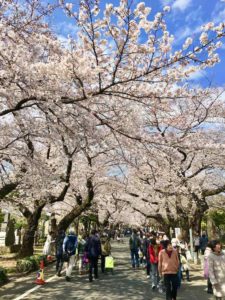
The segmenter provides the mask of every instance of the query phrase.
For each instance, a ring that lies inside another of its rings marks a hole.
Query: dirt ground
[[[2,267],[10,271],[16,268],[16,264],[17,262],[15,258],[16,257],[3,257],[5,258],[0,257],[0,267]]]

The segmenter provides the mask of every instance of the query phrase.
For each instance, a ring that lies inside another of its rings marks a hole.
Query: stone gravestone
[[[5,244],[6,231],[7,225],[8,223],[10,218],[10,214],[9,213],[5,213],[4,217],[4,221],[1,225],[0,238],[0,246],[3,246],[4,248]]]
[[[3,246],[4,247],[5,246],[5,242],[6,232],[0,232],[0,247]]]
[[[17,228],[15,231],[15,245],[19,245],[19,231]]]

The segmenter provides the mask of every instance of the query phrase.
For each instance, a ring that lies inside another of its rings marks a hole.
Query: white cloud
[[[193,24],[193,22],[196,22],[200,24],[201,23],[202,25],[203,21],[202,19],[203,15],[203,8],[200,4],[196,9],[190,11],[186,16],[185,19],[186,22]]]
[[[162,5],[170,5],[172,1],[170,0],[161,0]]]
[[[68,46],[68,38],[62,35],[57,35],[57,37],[61,44],[64,44],[62,45]]]
[[[192,28],[188,26],[187,26],[183,28],[180,28],[176,33],[175,31],[175,36],[174,45],[179,45],[181,41],[182,41],[188,37],[190,37],[195,38],[195,34],[196,35],[201,32],[201,27],[199,26],[195,27],[197,28]]]
[[[218,24],[216,23],[224,22],[225,18],[225,9],[224,9],[219,12],[218,13],[214,18],[214,20],[213,18],[214,23]]]
[[[165,6],[165,5],[169,5],[175,10],[179,10],[183,12],[184,11],[192,4],[192,0],[160,0],[162,5]]]
[[[175,34],[175,44],[178,44],[179,42],[187,37],[191,36],[193,33],[193,29],[191,29],[191,28],[187,26],[183,28],[178,30]]]
[[[172,4],[172,8],[175,9],[177,9],[183,11],[185,10],[191,5],[192,1],[193,0],[174,0],[176,1]]]
[[[68,36],[69,35],[73,36],[77,33],[78,29],[78,26],[74,23],[64,21],[62,22],[58,22],[58,23],[53,25],[54,30],[60,35],[64,36]]]
[[[213,11],[212,12],[211,17],[211,21],[212,21],[216,24],[221,23],[219,22],[224,22],[225,18],[225,7],[224,3],[218,2],[217,3],[215,6]]]
[[[202,78],[207,76],[207,74],[205,70],[199,70],[191,74],[187,80],[190,80],[197,81]]]

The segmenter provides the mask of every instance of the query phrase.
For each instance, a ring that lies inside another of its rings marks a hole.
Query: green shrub
[[[6,283],[8,281],[7,272],[5,269],[0,267],[0,285]]]
[[[21,273],[26,272],[34,271],[39,269],[41,259],[42,260],[44,260],[44,264],[46,267],[47,263],[47,257],[42,255],[37,255],[39,256],[32,256],[21,259],[17,261],[17,267],[16,265],[17,272]]]
[[[17,265],[16,266],[17,272],[21,273],[26,272],[28,272],[36,269],[37,267],[35,261],[32,261],[29,257],[27,258],[21,259],[17,261]]]

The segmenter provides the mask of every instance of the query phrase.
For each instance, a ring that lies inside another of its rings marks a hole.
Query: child
[[[187,281],[190,281],[190,277],[189,273],[190,267],[187,260],[184,255],[180,254],[181,270],[182,273],[184,271],[186,273],[186,277]],[[183,275],[181,272],[181,276],[183,280]]]

